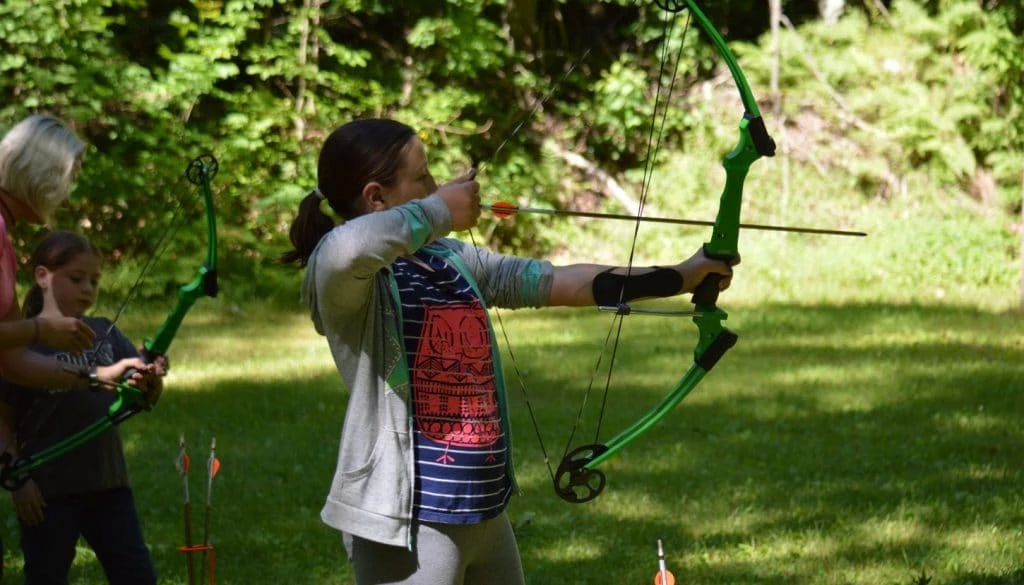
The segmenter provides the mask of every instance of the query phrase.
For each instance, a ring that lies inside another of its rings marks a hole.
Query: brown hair
[[[50,233],[40,241],[34,250],[31,259],[31,267],[43,266],[51,271],[55,271],[71,262],[80,255],[87,253],[92,254],[98,258],[99,254],[89,241],[77,234],[66,231],[55,231]],[[43,293],[38,284],[33,284],[25,296],[23,312],[26,318],[31,318],[41,313],[43,306]]]
[[[283,264],[297,263],[301,268],[305,266],[321,238],[336,226],[334,221],[320,210],[321,200],[326,200],[331,209],[345,221],[366,213],[362,199],[362,190],[369,182],[376,182],[386,187],[394,185],[401,167],[403,151],[415,134],[412,128],[395,120],[375,118],[352,121],[336,128],[326,140],[320,152],[318,163],[318,186],[300,201],[298,214],[290,227],[289,236],[294,249],[282,255],[280,259]]]

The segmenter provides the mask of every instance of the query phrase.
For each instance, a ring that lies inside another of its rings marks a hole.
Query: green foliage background
[[[562,207],[596,199],[591,184],[569,170],[544,142],[584,156],[637,192],[648,153],[648,126],[655,101],[665,101],[671,74],[660,71],[662,51],[682,51],[680,74],[666,112],[665,157],[682,156],[698,170],[680,178],[674,165],[661,164],[668,186],[650,190],[658,208],[704,218],[714,205],[716,159],[731,146],[739,107],[709,45],[699,36],[664,27],[664,13],[651,3],[618,1],[541,3],[511,0],[440,0],[428,2],[273,0],[9,0],[0,6],[0,128],[34,112],[51,112],[70,121],[91,146],[76,195],[58,224],[79,226],[116,261],[107,273],[136,271],[172,220],[186,223],[200,216],[199,203],[181,177],[189,159],[207,150],[218,157],[222,169],[215,181],[224,247],[225,294],[238,300],[271,295],[294,298],[274,260],[287,246],[286,231],[299,199],[314,185],[318,146],[334,126],[359,116],[396,116],[421,130],[439,177],[452,177],[476,161],[483,163],[486,198]],[[863,207],[893,206],[908,214],[938,210],[1009,224],[1020,207],[1024,142],[1024,15],[1020,3],[970,0],[896,1],[885,14],[874,3],[852,4],[838,25],[819,23],[804,3],[784,2],[783,9],[796,27],[781,34],[779,91],[768,94],[770,59],[766,2],[738,1],[709,4],[710,17],[725,31],[764,105],[770,130],[785,143],[792,197],[778,198],[783,178],[752,181],[748,218],[853,223]],[[529,253],[556,254],[577,236],[577,225],[523,216],[514,223],[482,226],[492,244]],[[202,249],[202,230],[182,229],[175,234],[168,256],[143,287],[142,296],[157,297],[187,276],[189,262],[174,262]],[[997,257],[1014,254],[1009,236]]]

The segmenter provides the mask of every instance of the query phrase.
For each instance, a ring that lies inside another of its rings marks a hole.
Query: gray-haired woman
[[[55,211],[68,197],[79,172],[86,147],[79,137],[58,119],[48,115],[33,115],[23,120],[8,131],[0,141],[0,376],[12,382],[35,388],[70,388],[86,390],[122,377],[129,368],[147,369],[141,360],[132,360],[105,367],[78,370],[56,360],[28,351],[26,347],[39,341],[53,348],[76,353],[92,347],[94,332],[79,319],[63,317],[23,319],[15,292],[15,274],[17,262],[9,230],[19,222],[43,225],[49,224]]]

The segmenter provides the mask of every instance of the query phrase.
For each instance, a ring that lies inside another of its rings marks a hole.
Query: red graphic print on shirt
[[[417,427],[426,437],[449,447],[488,447],[498,441],[500,430],[499,417],[486,316],[478,301],[471,304],[435,305],[425,307],[423,325],[413,369],[413,382],[415,399],[414,414]],[[438,461],[450,462],[455,461],[446,453]]]

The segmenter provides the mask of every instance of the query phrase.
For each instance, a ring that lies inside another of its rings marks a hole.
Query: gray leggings
[[[382,544],[357,537],[353,537],[351,553],[357,585],[524,585],[524,576],[514,534],[507,515],[503,513],[497,517],[479,524],[467,525],[451,525],[419,522],[415,529],[414,551]]]

